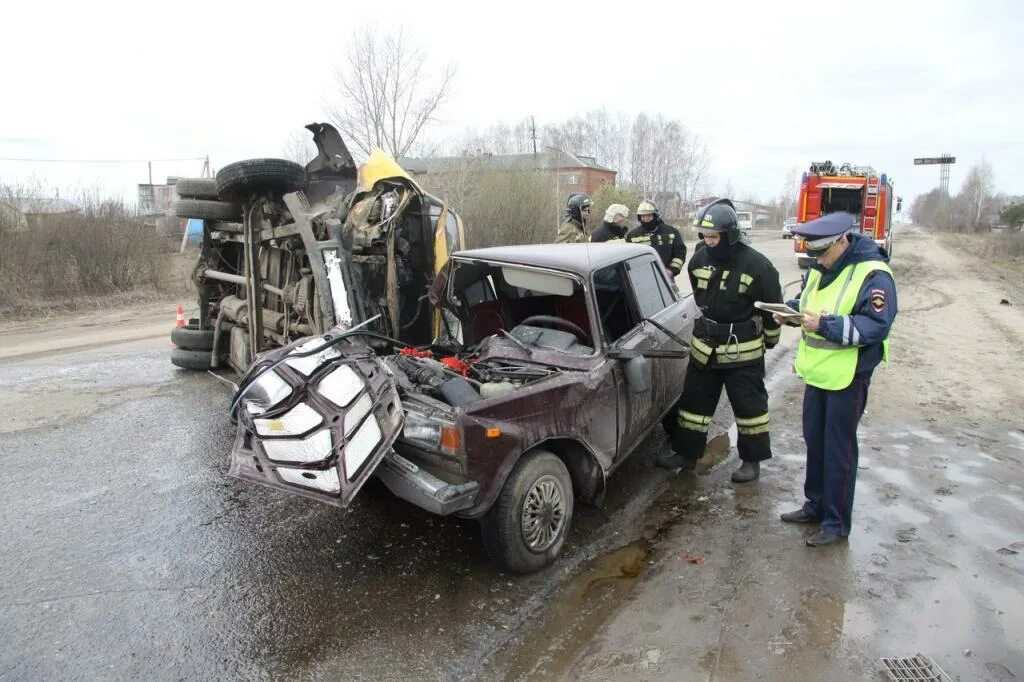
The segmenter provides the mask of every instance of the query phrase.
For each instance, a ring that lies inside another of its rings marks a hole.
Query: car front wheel
[[[541,450],[535,450],[523,456],[510,474],[495,503],[482,520],[482,534],[485,547],[491,556],[511,570],[520,573],[530,573],[546,567],[553,563],[561,551],[571,524],[574,500],[571,478],[565,464],[554,454]]]

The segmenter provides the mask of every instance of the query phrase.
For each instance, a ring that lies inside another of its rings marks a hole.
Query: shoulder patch
[[[874,312],[878,313],[885,309],[886,303],[886,292],[882,289],[877,289],[877,288],[870,291],[869,299]]]

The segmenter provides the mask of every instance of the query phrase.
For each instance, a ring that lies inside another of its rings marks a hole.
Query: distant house
[[[599,164],[594,157],[571,153],[556,149],[550,148],[536,154],[494,154],[486,153],[448,157],[402,158],[398,162],[412,177],[446,175],[465,171],[469,167],[487,170],[519,171],[536,170],[554,173],[557,184],[567,195],[574,192],[592,194],[604,185],[615,185],[617,171]]]
[[[0,198],[0,219],[17,225],[18,229],[32,229],[49,218],[80,212],[80,207],[70,201],[57,197],[11,197],[7,198]]]
[[[171,175],[164,184],[138,184],[137,203],[139,214],[147,225],[154,227],[159,234],[169,236],[181,235],[186,223],[186,219],[175,216],[170,209],[173,203],[178,197],[176,190],[176,184],[179,178]]]
[[[162,216],[166,214],[172,203],[177,197],[175,187],[178,177],[168,177],[166,184],[139,184],[137,197],[139,214],[149,217]]]

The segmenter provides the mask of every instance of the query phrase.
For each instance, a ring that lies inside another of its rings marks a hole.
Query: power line
[[[0,157],[0,161],[30,162],[47,163],[135,163],[168,162],[203,161],[208,157],[161,158],[141,159],[46,159],[26,158]]]

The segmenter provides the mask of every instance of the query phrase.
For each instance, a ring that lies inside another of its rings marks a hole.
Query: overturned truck
[[[265,246],[250,247],[252,266],[243,270],[246,306],[222,313],[225,289],[218,284],[207,296],[208,313],[201,327],[232,336],[230,346],[213,344],[212,356],[226,353],[232,367],[252,356],[230,408],[238,427],[229,472],[235,478],[338,506],[347,506],[370,476],[377,476],[395,495],[434,513],[480,519],[488,552],[513,571],[530,572],[552,564],[564,545],[577,499],[594,503],[602,499],[607,477],[672,410],[681,390],[696,309],[691,297],[680,297],[669,282],[655,252],[648,246],[596,244],[517,246],[451,252],[463,235],[457,215],[422,191],[386,158],[370,159],[347,197],[311,200],[303,190],[243,199],[243,237],[258,234],[244,224],[267,209],[253,210],[252,202],[282,203],[300,241],[284,249],[294,260],[301,243],[304,258],[284,267],[265,265],[264,250],[282,248],[267,231]],[[253,340],[252,298],[261,300],[263,339]],[[228,270],[208,267],[204,279],[235,284]],[[255,272],[273,278],[281,294],[251,281]],[[298,303],[307,312],[319,299],[323,308],[315,314],[295,311]],[[310,254],[323,254],[322,264],[314,264]]]
[[[193,275],[198,292],[198,317],[172,333],[171,363],[187,369],[216,368],[224,363],[244,373],[260,352],[380,314],[379,331],[417,343],[427,343],[435,336],[437,324],[424,293],[453,250],[463,247],[463,229],[460,219],[443,201],[422,191],[383,151],[374,153],[359,172],[339,133],[327,123],[309,124],[319,155],[305,166],[281,159],[254,159],[228,164],[213,178],[180,180],[177,186],[179,198],[171,208],[179,216],[205,220],[199,259]]]

